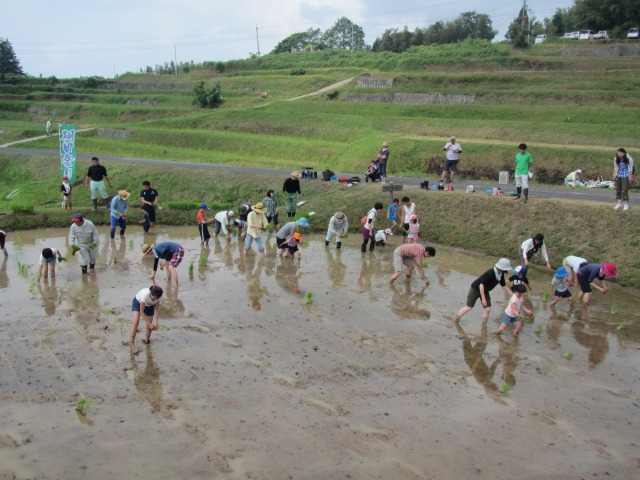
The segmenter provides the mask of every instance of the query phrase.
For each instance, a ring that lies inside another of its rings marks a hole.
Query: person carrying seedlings
[[[527,275],[528,270],[526,266],[518,266],[512,270],[513,275],[507,280],[513,283],[511,284],[514,285],[523,284],[531,290],[531,289]]]
[[[201,241],[201,247],[208,247],[209,241],[211,237],[208,227],[208,224],[212,223],[216,219],[208,219],[206,212],[210,210],[206,203],[200,204],[197,216],[198,229]]]
[[[277,231],[276,236],[276,245],[279,250],[278,257],[282,255],[287,247],[286,244],[287,239],[299,230],[299,227],[309,228],[309,223],[307,219],[303,217],[295,221],[289,222],[284,225]]]
[[[375,235],[375,242],[377,246],[394,245],[394,242],[388,240],[388,236],[393,236],[393,231],[389,228],[382,230],[378,230]]]
[[[406,279],[410,280],[416,266],[427,287],[429,285],[429,281],[426,277],[422,263],[423,257],[434,257],[437,251],[432,247],[427,247],[418,243],[412,243],[410,244],[403,244],[395,249],[393,255],[393,260],[395,272],[388,282],[390,286],[402,273],[405,266],[407,268]]]
[[[120,229],[119,233],[121,237],[125,234],[126,226],[126,215],[128,211],[128,200],[131,194],[125,190],[119,190],[117,195],[111,200],[111,215],[110,222],[111,220],[110,238],[114,240],[116,228],[118,225]]]
[[[377,216],[378,212],[384,208],[382,203],[377,202],[371,210],[367,214],[362,220],[363,225],[362,228],[363,242],[361,246],[361,252],[366,252],[367,243],[370,241],[369,251],[373,253],[375,246],[375,240],[376,226]]]
[[[568,278],[568,282],[569,286],[578,286],[577,272],[582,265],[586,265],[588,263],[587,260],[581,257],[571,255],[564,258],[562,262],[562,266],[566,269],[569,274]]]
[[[528,203],[529,187],[528,189],[529,173],[529,167],[533,160],[531,154],[527,150],[527,146],[524,142],[519,145],[519,152],[515,157],[515,176],[517,193],[515,199],[516,200],[520,199],[523,192],[524,194],[524,203]]]
[[[63,199],[62,203],[65,210],[68,214],[71,210],[72,206],[71,197],[72,187],[69,182],[69,177],[66,175],[62,177],[62,183],[60,189],[62,193]]]
[[[580,266],[577,276],[581,291],[579,295],[585,305],[588,304],[592,290],[592,286],[604,294],[606,294],[608,290],[604,282],[605,275],[607,277],[613,278],[617,276],[617,266],[613,263],[608,263],[604,264],[588,264]],[[600,282],[600,287],[595,283],[596,277]]]
[[[265,250],[262,235],[265,230],[268,223],[265,214],[264,206],[260,201],[257,204],[251,207],[251,212],[248,214],[247,219],[248,226],[247,233],[245,240],[243,255],[247,256],[253,242],[255,239],[261,259],[265,257]]]
[[[149,214],[151,226],[156,222],[156,207],[159,196],[159,194],[157,190],[151,187],[150,181],[143,181],[143,188],[140,193],[140,200],[142,205],[147,207],[147,210]]]
[[[154,255],[154,261],[153,272],[149,278],[154,281],[160,259],[164,261],[160,267],[162,271],[166,265],[167,269],[167,276],[169,283],[173,277],[176,286],[179,285],[177,270],[176,271],[184,256],[184,250],[182,246],[174,242],[168,242],[170,241],[156,244],[143,244],[141,248],[144,255]]]
[[[92,222],[84,218],[83,214],[77,213],[72,216],[72,224],[70,228],[69,241],[73,257],[79,251],[82,274],[88,274],[87,267],[94,271],[98,253],[98,247],[99,239],[98,230]]]
[[[290,254],[292,258],[297,254],[298,259],[302,258],[301,257],[301,253],[299,249],[298,245],[302,243],[301,235],[298,231],[289,236],[285,241],[279,248],[282,248],[284,253],[283,253],[282,257],[285,258]]]
[[[390,227],[393,231],[397,225],[397,215],[399,203],[400,202],[398,198],[394,198],[392,203],[388,208],[387,214],[387,218],[390,224]]]
[[[519,284],[511,286],[512,295],[502,317],[501,324],[496,332],[499,336],[510,324],[514,324],[515,329],[513,333],[515,337],[518,336],[522,326],[520,310],[522,310],[529,315],[533,315],[533,312],[524,306],[522,297],[526,290],[526,286],[523,284]]]
[[[214,218],[214,234],[216,237],[220,234],[220,230],[225,236],[226,240],[231,240],[231,225],[233,225],[233,220],[232,220],[235,215],[234,211],[229,210],[227,211],[222,211],[217,213]]]
[[[534,236],[522,242],[520,249],[521,249],[525,265],[528,266],[531,259],[534,255],[541,251],[543,257],[546,262],[547,269],[554,270],[550,263],[545,242],[544,241],[544,235],[541,233],[539,233]]]
[[[407,243],[417,243],[419,238],[419,233],[420,225],[418,222],[418,218],[415,214],[410,217],[409,222],[409,228],[407,232]]]
[[[141,290],[133,297],[131,309],[133,313],[132,324],[130,334],[130,340],[129,344],[132,352],[136,353],[138,352],[135,346],[135,340],[141,316],[146,325],[146,333],[143,343],[147,345],[150,344],[151,332],[158,329],[159,321],[159,313],[160,299],[163,294],[163,289],[155,284],[150,287]]]
[[[293,171],[290,175],[290,177],[286,179],[283,185],[283,192],[286,196],[285,203],[288,218],[295,217],[297,210],[297,205],[298,195],[301,195],[300,182],[301,174],[297,171]]]
[[[507,258],[501,258],[494,267],[488,270],[479,277],[472,283],[468,293],[466,306],[462,307],[458,312],[454,318],[454,322],[458,322],[463,316],[472,310],[478,299],[481,299],[481,303],[484,309],[482,319],[483,323],[487,322],[491,309],[491,301],[490,292],[499,284],[508,295],[512,295],[512,291],[506,286],[504,275],[512,269],[510,262]]]
[[[37,280],[40,281],[42,274],[47,280],[49,272],[49,267],[51,270],[51,277],[52,279],[56,277],[56,260],[64,261],[65,259],[61,254],[59,250],[54,248],[44,248],[41,253],[39,260],[39,267]]]
[[[92,165],[88,168],[88,172],[84,182],[84,187],[90,186],[91,196],[93,204],[93,210],[97,210],[97,201],[98,193],[103,198],[105,207],[106,206],[108,197],[104,183],[105,178],[111,188],[110,178],[108,177],[106,168],[99,163],[98,157],[92,157]]]
[[[559,267],[556,272],[551,282],[551,295],[554,297],[549,307],[553,308],[562,298],[567,298],[571,308],[574,306],[574,301],[571,294],[567,280],[568,280],[569,274],[568,270],[564,267]]]
[[[325,246],[329,246],[331,240],[335,235],[336,239],[336,248],[339,249],[341,248],[342,240],[348,232],[349,225],[348,220],[345,214],[341,211],[337,211],[330,219],[328,227],[327,234],[325,240]]]
[[[278,210],[279,206],[276,194],[275,194],[274,190],[268,190],[266,195],[262,202],[266,210],[266,217],[268,222],[273,224],[275,230],[279,229]]]
[[[144,203],[141,207],[141,212],[143,217],[139,222],[142,226],[145,233],[148,233],[151,225],[150,216],[148,209],[150,207]]]

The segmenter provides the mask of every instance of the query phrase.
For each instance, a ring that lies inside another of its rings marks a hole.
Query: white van
[[[590,30],[581,30],[579,33],[579,39],[582,40],[592,40],[593,38],[593,32]]]
[[[629,29],[627,34],[627,38],[632,39],[638,39],[639,37],[640,30],[637,28],[632,28],[630,29]]]
[[[546,34],[541,34],[536,36],[535,41],[536,44],[543,43],[546,39]]]

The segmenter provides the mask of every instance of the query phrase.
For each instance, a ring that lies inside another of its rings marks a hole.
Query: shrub
[[[193,102],[194,105],[198,105],[201,108],[216,108],[222,104],[223,102],[220,83],[216,83],[213,87],[208,89],[204,87],[204,82],[194,85],[193,91],[195,95]]]
[[[335,99],[339,96],[339,91],[337,90],[332,91],[334,92],[329,92],[326,94],[326,98],[330,100],[334,100]]]
[[[20,204],[13,204],[11,207],[13,213],[34,213],[34,206],[32,205]]]
[[[304,75],[306,74],[306,70],[302,68],[296,68],[298,69],[293,69],[290,73],[291,75],[300,76]]]

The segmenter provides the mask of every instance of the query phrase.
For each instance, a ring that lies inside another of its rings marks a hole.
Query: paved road
[[[152,165],[179,166],[211,170],[218,170],[231,172],[288,176],[291,170],[287,170],[212,164],[192,162],[154,159],[131,158],[106,155],[100,155],[101,162],[111,162],[134,163]],[[615,204],[615,192],[611,189],[576,189],[558,186],[545,186],[531,185],[530,190],[530,198],[558,198],[582,201],[591,201]],[[17,155],[35,155],[58,158],[59,152],[55,150],[21,149],[0,145],[0,153],[7,153]],[[476,193],[483,194],[487,189],[499,186],[497,180],[495,183],[476,181],[454,181],[454,189],[463,190],[469,185],[474,185]],[[429,181],[429,186],[438,182],[436,178],[426,176],[421,178],[405,177],[388,177],[388,181],[397,184],[418,186],[425,180]],[[355,173],[344,173],[336,172],[338,177],[346,177],[359,176],[364,182],[364,176],[363,172]],[[640,199],[640,194],[636,191],[630,193],[631,204],[637,204]],[[503,191],[516,190],[512,184],[501,186]],[[79,153],[76,158],[90,159],[93,154],[85,154]],[[441,192],[432,192],[436,194]]]

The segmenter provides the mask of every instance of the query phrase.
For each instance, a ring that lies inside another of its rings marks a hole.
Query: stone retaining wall
[[[640,56],[640,44],[617,44],[615,45],[605,46],[595,49],[568,49],[561,52],[561,56],[596,56],[600,57],[605,56]]]
[[[393,78],[382,78],[362,77],[363,76],[356,78],[356,87],[361,88],[391,88],[393,85]]]
[[[421,105],[430,104],[469,104],[473,103],[475,99],[475,95],[458,95],[436,94],[391,93],[389,94],[355,94],[351,93],[347,95],[347,101],[356,102],[388,103]]]
[[[131,132],[130,130],[121,129],[99,128],[98,127],[97,132],[98,136],[103,137],[110,138],[114,138],[123,140],[127,140],[130,138]]]
[[[27,110],[27,113],[32,114],[47,116],[55,116],[56,112],[56,110],[51,108],[34,105],[30,105]]]
[[[128,99],[126,103],[127,105],[136,106],[150,106],[154,107],[158,105],[158,101],[156,100],[146,100]]]
[[[111,90],[193,90],[193,84],[188,84],[170,83],[166,84],[144,83],[125,83],[111,82],[102,84],[99,88]]]

